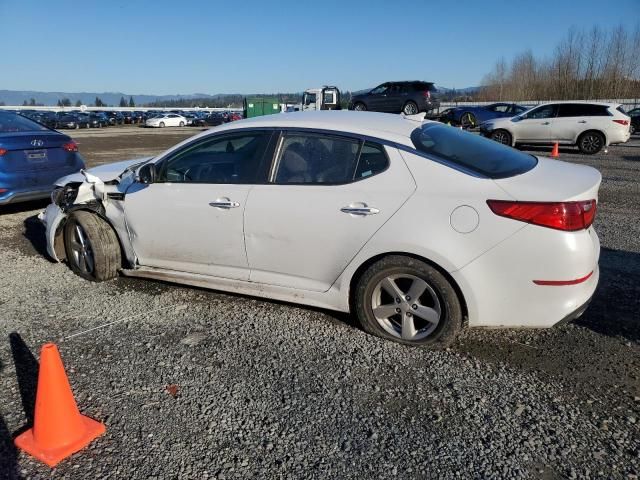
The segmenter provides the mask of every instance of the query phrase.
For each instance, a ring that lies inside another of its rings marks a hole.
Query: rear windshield
[[[524,173],[534,168],[538,160],[533,156],[472,133],[462,131],[456,128],[436,123],[429,123],[413,131],[411,135],[411,139],[416,149],[426,154],[436,160],[455,165],[463,169],[494,179],[510,177]]]
[[[45,131],[50,129],[23,116],[16,114],[4,112],[0,112],[0,133],[19,132]]]

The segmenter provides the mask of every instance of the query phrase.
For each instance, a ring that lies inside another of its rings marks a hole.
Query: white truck
[[[336,110],[340,109],[340,92],[338,88],[334,86],[322,86],[324,87],[307,89],[303,94],[302,107],[302,111],[311,110]]]

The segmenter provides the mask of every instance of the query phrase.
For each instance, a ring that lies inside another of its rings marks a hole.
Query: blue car
[[[0,205],[49,197],[56,180],[84,168],[84,162],[78,151],[77,144],[68,136],[46,127],[23,116],[12,113],[0,111]]]
[[[467,128],[475,128],[482,122],[496,118],[507,117],[512,117],[521,113],[529,109],[530,107],[509,103],[495,103],[490,105],[478,106],[464,106],[447,109],[439,116],[442,122]]]

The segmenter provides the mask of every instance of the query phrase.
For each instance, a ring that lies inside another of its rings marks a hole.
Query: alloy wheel
[[[416,341],[428,337],[438,326],[442,317],[442,310],[440,300],[432,287],[424,279],[408,274],[389,275],[377,284],[372,293],[371,306],[373,314],[379,325],[390,334],[403,340]]]
[[[86,233],[80,224],[76,223],[73,229],[73,233],[71,241],[71,248],[74,262],[80,271],[87,274],[93,273],[95,264],[92,248]]]
[[[510,139],[508,133],[503,131],[496,131],[491,136],[493,140],[497,142],[505,145],[509,145],[510,143]]]
[[[414,102],[408,102],[405,106],[403,110],[406,116],[407,115],[414,115],[418,113],[418,109]]]
[[[596,134],[587,134],[582,138],[581,145],[583,151],[587,153],[594,153],[598,151],[602,148],[602,140],[600,136]]]

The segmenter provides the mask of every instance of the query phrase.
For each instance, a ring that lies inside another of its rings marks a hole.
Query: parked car
[[[109,124],[112,125],[122,125],[124,122],[124,118],[120,112],[114,111],[106,111],[104,112],[103,112],[107,117],[109,120]]]
[[[62,129],[72,129],[87,128],[89,127],[89,123],[87,119],[76,114],[68,112],[57,112],[56,116],[57,128]]]
[[[177,126],[181,127],[185,126],[187,122],[186,118],[180,115],[173,113],[169,113],[168,114],[164,114],[148,119],[144,124],[148,127],[158,127],[162,128],[168,126]]]
[[[206,112],[194,112],[192,115],[191,123],[188,125],[192,126],[197,127],[207,126],[206,119],[208,115]]]
[[[152,158],[127,161],[101,166],[61,179],[42,218],[46,226],[47,250],[54,260],[67,260],[72,270],[85,279],[101,281],[123,275],[154,278],[353,313],[367,332],[410,345],[441,345],[449,343],[465,324],[490,327],[547,327],[582,314],[598,283],[599,242],[593,226],[601,174],[592,167],[536,157],[439,122],[423,122],[386,114],[337,111],[316,111],[263,116],[210,129]],[[104,197],[119,205],[104,210]]]
[[[78,152],[77,146],[69,137],[18,114],[0,111],[0,205],[49,197],[57,179],[84,168],[84,163]]]
[[[359,111],[370,111],[396,113],[403,113],[407,115],[413,115],[422,112],[429,112],[440,107],[440,103],[436,97],[437,90],[433,83],[420,81],[403,81],[401,82],[390,82],[384,83],[364,93],[353,95],[349,104],[349,109]]]
[[[128,111],[124,111],[126,112],[121,112],[121,114],[123,118],[123,123],[126,124],[131,124],[135,123],[135,117],[134,112]]]
[[[512,118],[493,119],[479,125],[481,134],[504,144],[514,146],[518,144],[547,144],[558,143],[562,145],[577,145],[581,152],[587,154],[595,154],[607,145],[627,142],[630,136],[630,119],[619,104],[594,102],[554,102],[542,104]]]
[[[109,119],[103,114],[95,112],[90,112],[86,115],[88,115],[89,126],[93,128],[101,128],[109,125]]]
[[[225,118],[223,113],[217,112],[212,112],[207,116],[206,116],[204,120],[206,125],[209,126],[218,126],[228,122]]]
[[[635,108],[626,113],[630,116],[631,122],[630,133],[632,134],[636,134],[640,132],[640,108]]]
[[[512,103],[495,103],[490,105],[478,106],[464,106],[449,108],[440,115],[440,121],[461,126],[464,128],[475,128],[481,123],[490,119],[499,118],[512,117],[524,112],[531,107],[528,107]]]
[[[54,112],[46,111],[32,111],[30,112],[21,112],[20,114],[49,128],[54,129],[58,128],[57,116]]]

